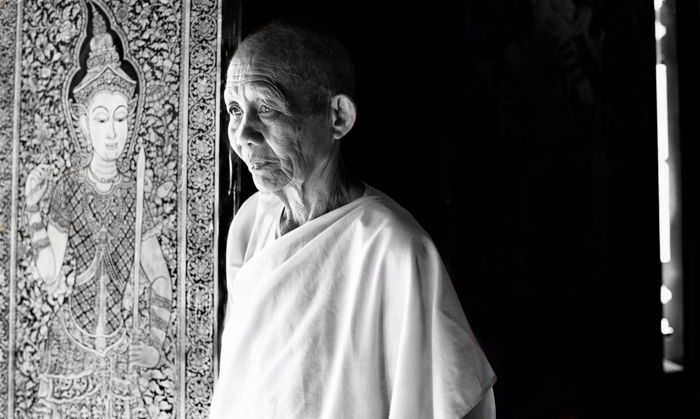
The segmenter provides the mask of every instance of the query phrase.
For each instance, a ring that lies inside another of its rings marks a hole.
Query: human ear
[[[350,97],[344,94],[337,94],[331,100],[330,108],[331,114],[331,127],[333,139],[337,140],[343,137],[353,128],[356,118],[356,105]]]
[[[88,129],[87,112],[87,108],[83,105],[79,103],[73,103],[70,107],[71,114],[72,118],[78,122],[78,126],[83,134],[84,138],[88,139]]]
[[[78,125],[83,135],[86,140],[89,140],[89,132],[87,115],[86,113],[82,113],[78,118]]]

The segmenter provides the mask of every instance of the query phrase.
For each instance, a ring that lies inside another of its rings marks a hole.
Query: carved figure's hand
[[[130,365],[145,368],[152,368],[156,366],[160,357],[159,350],[155,347],[140,343],[129,346],[129,359]]]
[[[27,206],[36,206],[46,192],[51,174],[51,166],[47,164],[41,164],[31,170],[26,180],[25,187],[25,201]]]

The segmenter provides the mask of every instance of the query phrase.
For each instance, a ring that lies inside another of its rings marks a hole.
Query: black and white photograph
[[[695,401],[700,392],[700,231],[696,165],[700,157],[700,0],[356,0],[0,0],[0,419],[683,419],[700,417]]]

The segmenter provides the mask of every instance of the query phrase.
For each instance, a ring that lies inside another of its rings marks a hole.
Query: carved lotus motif
[[[204,45],[196,45],[192,50],[191,55],[192,63],[195,68],[207,68],[213,66],[215,63],[215,55],[212,49]]]
[[[213,147],[211,144],[210,139],[205,135],[199,135],[195,136],[189,146],[191,152],[196,159],[202,160],[213,157]]]
[[[212,236],[210,229],[204,226],[200,225],[195,225],[189,229],[188,234],[188,244],[191,248],[196,249],[202,252],[208,251],[211,246]]]
[[[208,96],[212,94],[214,89],[213,83],[210,78],[205,75],[201,75],[191,81],[191,90],[192,94],[196,97],[204,97]]]
[[[201,130],[209,130],[212,128],[214,119],[213,111],[208,107],[204,105],[197,105],[191,109],[190,114],[190,121],[192,129]]]
[[[202,346],[195,346],[188,351],[187,358],[187,365],[189,369],[196,370],[200,371],[209,369],[211,365],[211,348]]]
[[[209,16],[205,16],[207,15],[201,17],[194,22],[193,29],[193,38],[200,40],[205,40],[214,37],[216,34],[216,21]]]
[[[188,274],[193,281],[201,281],[211,277],[212,269],[213,269],[212,264],[209,260],[203,257],[193,256],[188,264]]]
[[[213,175],[210,169],[204,166],[197,166],[190,169],[189,174],[189,182],[194,188],[199,189],[208,189],[213,183]]]

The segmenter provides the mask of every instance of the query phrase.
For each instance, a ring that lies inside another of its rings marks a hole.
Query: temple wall
[[[25,1],[7,0],[0,2],[0,236],[0,375],[0,418],[39,417],[53,411],[64,417],[72,413],[121,417],[140,409],[152,418],[205,418],[216,372],[218,270],[219,108],[221,0],[89,0]],[[120,198],[114,185],[106,194],[90,192],[88,168],[92,150],[71,110],[78,81],[89,73],[90,40],[95,34],[95,12],[102,16],[128,78],[136,82],[135,95],[129,105],[129,141],[118,161],[119,180],[110,182],[136,185],[133,195],[142,195],[143,202]],[[76,191],[62,186],[72,178],[83,193],[67,225],[68,241],[60,270],[51,281],[43,277],[36,264],[43,245],[32,237],[41,226],[28,222],[27,179],[39,167],[46,167],[47,188],[38,204],[42,222],[47,229],[59,203],[76,201]],[[163,279],[153,278],[149,269],[133,269],[136,251],[148,247],[164,261]],[[141,343],[158,349],[158,361],[153,367],[132,367],[128,351]],[[164,321],[165,339],[161,342],[151,337],[157,310]],[[154,300],[156,280],[169,284],[171,294],[163,300]],[[99,228],[104,230],[96,244],[77,243],[76,236],[97,237]],[[129,385],[128,394],[120,394],[116,381],[120,373]],[[94,274],[86,280],[80,259],[87,259]],[[137,156],[143,150],[146,170],[139,170]],[[77,286],[86,287],[82,302],[78,301]],[[116,299],[120,302],[108,310],[101,306]],[[134,296],[134,278],[138,278],[138,296]],[[90,335],[106,329],[106,338]],[[106,262],[108,253],[122,261]],[[143,231],[133,227],[142,218]],[[131,267],[125,275],[116,267]],[[101,281],[91,289],[90,278]]]

